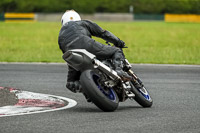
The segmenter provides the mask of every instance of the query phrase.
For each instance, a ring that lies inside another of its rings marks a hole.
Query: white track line
[[[0,117],[15,116],[21,115],[32,114],[40,113],[49,112],[55,111],[62,110],[66,109],[71,108],[77,105],[77,102],[75,100],[64,97],[52,95],[48,95],[46,96],[50,96],[58,98],[69,102],[68,105],[67,105],[63,107],[54,109],[44,110],[40,111],[40,110],[33,112],[24,112],[26,113],[22,112],[24,113],[14,114],[0,115]],[[6,109],[12,106],[3,106],[5,107],[0,107],[1,108],[5,108]],[[39,94],[41,93],[36,93]],[[42,95],[44,95],[43,93]]]
[[[131,65],[134,65],[132,66],[136,65],[151,66],[166,66],[181,67],[200,67],[200,65],[185,64],[146,64],[140,63],[136,64],[132,63]],[[48,65],[46,64],[53,65],[66,65],[66,63],[50,63],[36,62],[0,62],[0,64],[21,64],[30,65],[28,64],[33,65],[35,64],[36,65]]]

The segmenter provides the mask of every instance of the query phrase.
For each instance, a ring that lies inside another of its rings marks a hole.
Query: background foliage
[[[156,14],[171,13],[189,13],[200,14],[200,0],[95,0],[97,1],[91,0],[1,0],[0,3],[0,12],[63,12],[67,9],[74,9],[79,12],[84,13],[105,12],[129,12],[129,7],[131,4],[134,8],[134,13],[139,13],[137,14],[143,13],[148,14],[152,13]]]

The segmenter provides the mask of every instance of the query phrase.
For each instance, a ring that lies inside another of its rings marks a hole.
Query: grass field
[[[200,64],[200,24],[196,23],[176,23],[154,22],[97,22],[101,27],[110,31],[120,38],[120,39],[124,40],[129,48],[124,50],[126,56],[131,63],[157,63],[161,64],[165,63],[170,64]],[[29,23],[6,23],[0,22],[0,62],[64,62],[61,57],[62,57],[62,53],[59,49],[58,44],[58,37],[59,31],[61,27],[60,23],[41,22]],[[95,38],[96,39],[104,44],[105,41]]]

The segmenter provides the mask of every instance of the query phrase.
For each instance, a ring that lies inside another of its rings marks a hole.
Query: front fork
[[[138,82],[141,86],[142,88],[143,86],[143,84],[141,80],[140,81],[140,77],[139,79],[136,74],[130,69],[129,68],[128,74],[132,76],[133,78],[133,82],[136,83]]]
[[[133,82],[136,83],[138,82],[143,88],[143,84],[141,80],[140,81],[140,77],[139,79],[136,74],[131,70],[132,66],[131,65],[126,58],[124,61],[125,67],[124,65],[124,70],[131,76],[133,77]]]
[[[142,82],[130,68],[127,73],[134,78],[130,81],[124,82],[122,82],[122,85],[124,90],[123,93],[124,91],[123,95],[125,96],[126,95],[129,99],[133,100],[135,98],[135,94],[131,91],[131,87],[130,82],[132,82],[132,84],[133,84],[135,88],[139,89],[143,87],[143,83]],[[124,102],[126,99],[126,97],[124,97]]]

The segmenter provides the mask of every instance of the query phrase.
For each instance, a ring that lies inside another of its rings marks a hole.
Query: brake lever
[[[112,45],[107,41],[106,40],[106,45],[107,43],[110,47]],[[128,48],[126,45],[125,47],[121,47],[124,48]]]

